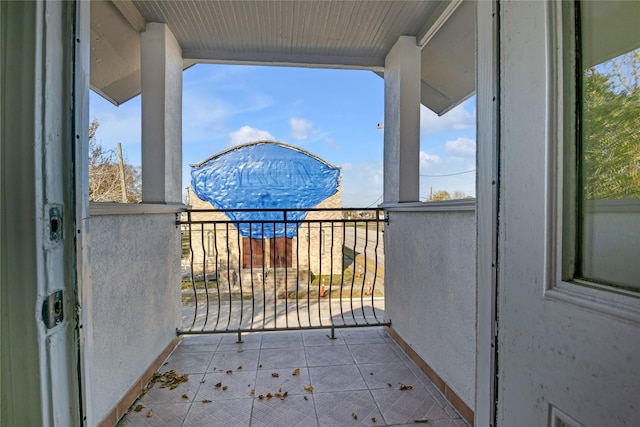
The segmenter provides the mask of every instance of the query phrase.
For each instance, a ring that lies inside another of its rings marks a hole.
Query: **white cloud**
[[[334,149],[338,149],[339,147],[339,145],[335,142],[336,141],[332,138],[329,137],[325,139],[325,141],[329,147],[333,148]]]
[[[364,163],[344,163],[340,165],[342,169],[343,207],[366,207],[371,205],[376,206],[382,202],[381,198],[383,191],[383,170],[382,159]]]
[[[471,157],[475,156],[476,152],[476,141],[469,138],[464,137],[460,137],[455,140],[451,140],[446,142],[445,147],[445,151],[449,154],[466,157]]]
[[[229,133],[230,142],[233,146],[251,142],[267,140],[271,141],[275,141],[274,136],[269,132],[265,130],[256,129],[246,125],[235,131]]]
[[[464,130],[473,128],[475,125],[475,114],[470,112],[465,108],[470,101],[468,101],[459,105],[442,116],[439,116],[425,107],[421,105],[420,114],[420,127],[421,131],[429,133]]]
[[[291,128],[291,134],[292,138],[302,141],[307,140],[311,131],[313,127],[312,122],[301,118],[296,117],[292,117],[289,121]]]
[[[424,169],[428,168],[433,165],[441,162],[441,160],[440,156],[436,155],[429,154],[423,151],[420,151],[420,168],[424,168]]]

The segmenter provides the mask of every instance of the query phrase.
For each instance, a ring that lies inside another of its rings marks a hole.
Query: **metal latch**
[[[51,207],[49,210],[49,226],[50,242],[57,242],[61,241],[62,237],[62,217],[60,208],[56,207]]]
[[[42,315],[43,321],[48,329],[50,329],[61,323],[64,319],[63,298],[63,290],[58,290],[47,297],[43,302]]]

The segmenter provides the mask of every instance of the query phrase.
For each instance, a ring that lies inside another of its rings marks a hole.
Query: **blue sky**
[[[185,71],[183,77],[183,188],[190,184],[190,166],[234,145],[264,139],[276,140],[303,148],[342,168],[343,207],[364,207],[381,203],[382,189],[383,131],[376,126],[384,121],[383,79],[369,71],[200,64]],[[475,96],[440,118],[422,106],[421,115],[420,193],[422,200],[433,190],[462,191],[468,195],[475,195],[475,173],[471,172],[448,176],[441,176],[475,170]],[[121,141],[126,160],[133,165],[141,165],[140,130],[140,96],[116,108],[92,91],[90,101],[90,117],[100,122],[96,138],[108,150]]]

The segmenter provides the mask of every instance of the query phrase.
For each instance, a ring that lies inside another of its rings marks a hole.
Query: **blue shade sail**
[[[230,219],[238,222],[236,226],[242,236],[254,238],[295,237],[299,220],[303,220],[307,213],[306,209],[312,208],[338,191],[340,170],[330,165],[309,153],[284,144],[268,142],[259,142],[236,147],[213,157],[198,165],[192,166],[192,187],[195,194],[202,200],[209,202],[216,208],[221,210],[240,209],[303,209],[299,211],[288,211],[286,229],[284,223],[269,223],[269,221],[281,221],[285,220],[283,212],[264,211],[250,212],[225,212]],[[264,225],[244,223],[241,221],[265,221]]]

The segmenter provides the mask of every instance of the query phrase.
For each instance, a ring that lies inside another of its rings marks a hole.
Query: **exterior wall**
[[[91,252],[93,347],[94,358],[92,377],[93,388],[87,395],[91,397],[96,420],[102,420],[170,343],[175,337],[180,318],[180,231],[175,225],[175,214],[146,214],[142,215],[105,215],[91,217]]]
[[[242,257],[242,239],[233,225],[219,224],[212,236],[216,243],[210,243],[208,233],[214,230],[213,224],[205,224],[203,228],[198,224],[194,224],[191,230],[194,265],[194,276],[202,277],[205,262],[208,277],[215,275],[217,263],[221,285],[233,283],[235,278],[241,276],[244,283],[250,282],[251,268],[241,269]],[[311,223],[308,229],[306,223],[299,228],[299,235],[292,239],[292,269],[298,269],[297,275],[292,273],[290,280],[307,280],[309,271],[316,275],[330,274],[331,264],[335,275],[341,271],[343,256],[343,246],[342,229],[335,229],[333,237],[333,246],[331,240],[331,223]],[[330,220],[341,219],[342,195],[341,186],[337,193],[320,203],[316,208],[335,208],[337,211],[326,211],[310,212],[305,219],[312,220]],[[221,212],[191,213],[192,221],[202,220],[211,221],[229,221],[228,217]],[[212,209],[212,205],[200,199],[189,188],[189,204],[192,209]],[[264,241],[264,258],[265,272],[271,271],[269,241]],[[253,267],[254,281],[261,281],[262,269]],[[325,250],[321,250],[320,225],[324,231],[323,245]],[[189,233],[188,227],[183,226],[183,233]],[[190,257],[182,262],[190,262]],[[186,213],[182,217],[186,219]]]
[[[419,211],[417,207],[415,211],[399,211],[389,210],[389,223],[385,227],[385,315],[392,323],[392,327],[400,336],[447,384],[469,407],[473,409],[475,396],[476,314],[476,259],[475,250],[476,244],[475,213],[473,209],[462,211]]]

